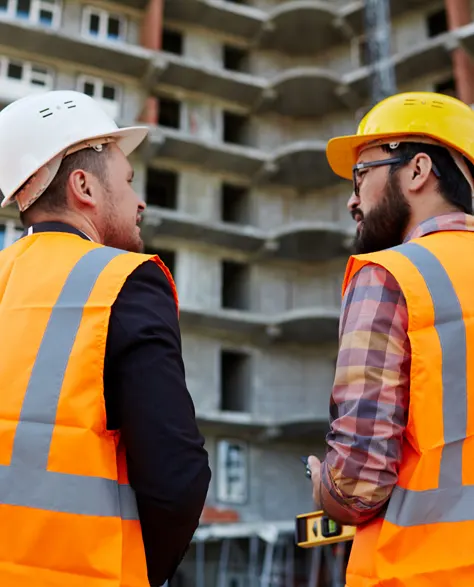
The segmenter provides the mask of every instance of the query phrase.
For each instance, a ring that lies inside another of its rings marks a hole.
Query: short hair
[[[23,226],[31,224],[36,212],[55,212],[64,211],[67,207],[67,184],[70,174],[77,169],[82,169],[95,175],[102,184],[107,183],[107,171],[106,160],[109,155],[109,145],[103,145],[102,151],[97,151],[91,148],[82,149],[65,157],[62,162],[57,173],[51,183],[39,198],[28,208],[19,214]]]
[[[405,161],[392,167],[390,173],[394,173],[415,156],[420,153],[424,153],[429,156],[433,163],[439,171],[440,175],[438,179],[438,191],[446,201],[467,214],[472,214],[473,210],[473,204],[472,200],[473,196],[470,185],[447,149],[441,146],[422,143],[411,142],[403,142],[395,149],[391,149],[388,144],[382,146],[383,151],[394,156],[401,156]],[[464,155],[463,158],[474,181],[474,166]]]

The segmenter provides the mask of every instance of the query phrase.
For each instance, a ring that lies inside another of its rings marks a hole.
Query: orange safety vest
[[[347,572],[346,587],[472,587],[474,583],[474,233],[465,231],[434,233],[382,252],[352,257],[349,262],[343,287],[344,293],[353,275],[363,266],[372,263],[384,267],[396,278],[406,299],[408,311],[408,334],[411,345],[411,371],[409,412],[398,479],[384,514],[357,529]]]
[[[170,274],[157,257],[126,252],[96,244],[70,233],[38,233],[23,238],[0,253],[0,502],[0,586],[6,587],[148,587],[146,560],[134,493],[128,482],[125,454],[118,431],[107,431],[103,381],[103,368],[110,310],[127,277],[146,260],[152,259],[165,270],[177,300],[175,287]]]

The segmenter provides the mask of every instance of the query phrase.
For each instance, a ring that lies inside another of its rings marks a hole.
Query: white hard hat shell
[[[71,147],[85,141],[101,138],[113,139],[127,157],[136,148],[148,134],[148,127],[142,126],[119,128],[113,119],[109,117],[94,99],[80,92],[72,91],[50,91],[44,93],[31,95],[20,99],[10,104],[0,112],[0,192],[3,196],[2,207],[8,205],[19,188],[39,170],[56,157],[64,153]]]

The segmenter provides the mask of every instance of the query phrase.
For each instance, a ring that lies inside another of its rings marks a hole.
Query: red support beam
[[[163,18],[163,0],[149,0],[143,19],[141,33],[141,43],[143,47],[156,51],[160,51],[162,44]],[[140,121],[148,124],[157,124],[159,108],[158,99],[149,95],[146,101]]]
[[[458,47],[452,51],[452,61],[457,94],[459,99],[470,105],[474,103],[474,62],[464,48]],[[445,0],[445,4],[448,24],[448,29],[453,30],[471,23],[472,21],[471,9],[469,0]]]

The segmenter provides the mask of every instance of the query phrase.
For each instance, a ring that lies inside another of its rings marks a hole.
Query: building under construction
[[[325,142],[332,136],[353,132],[360,117],[378,95],[392,91],[425,90],[454,94],[471,105],[474,101],[474,27],[469,0],[371,0],[273,0],[0,0],[0,106],[27,94],[53,89],[77,89],[95,97],[120,125],[142,121],[151,127],[149,138],[134,158],[136,189],[145,196],[148,207],[143,230],[148,252],[158,252],[173,274],[178,287],[187,379],[210,455],[213,477],[207,505],[190,551],[171,587],[317,587],[342,585],[347,547],[305,551],[294,547],[294,516],[312,509],[311,487],[299,457],[311,453],[322,456],[336,356],[341,282],[354,229],[345,206],[351,187],[331,173],[325,158]],[[0,246],[7,246],[19,236],[17,213],[9,207],[1,211]]]

